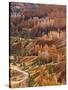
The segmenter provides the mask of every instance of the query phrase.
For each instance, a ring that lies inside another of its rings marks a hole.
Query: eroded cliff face
[[[10,68],[15,67],[20,70],[26,72],[28,75],[27,80],[30,81],[24,84],[26,85],[22,86],[24,85],[20,83],[21,85],[21,87],[28,86],[30,87],[37,86],[57,85],[65,84],[66,82],[66,6],[60,5],[49,5],[41,4],[17,3],[12,2],[10,5],[10,61]],[[10,81],[12,85],[12,81],[10,79]],[[11,57],[15,57],[13,58],[11,58]],[[13,72],[9,73],[12,74],[12,73]],[[11,85],[10,85],[11,87],[13,86]],[[15,77],[16,79],[16,76]]]

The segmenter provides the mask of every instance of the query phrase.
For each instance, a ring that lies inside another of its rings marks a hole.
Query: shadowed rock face
[[[55,66],[54,70],[56,73],[58,78],[58,82],[64,83],[65,85],[66,81],[66,66],[65,62],[60,62],[56,65]],[[59,75],[59,73],[60,73],[60,74]]]
[[[60,77],[58,78],[58,82],[60,82],[66,84],[66,70],[64,69],[61,73]]]
[[[58,73],[59,73],[59,72],[64,70],[66,66],[65,67],[65,62],[60,62],[56,65],[55,66],[55,72]]]

